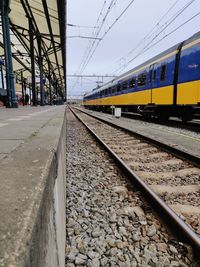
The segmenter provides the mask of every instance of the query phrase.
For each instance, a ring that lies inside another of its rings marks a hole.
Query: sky
[[[122,74],[172,46],[188,38],[199,31],[200,19],[200,5],[199,0],[116,0],[68,0],[67,9],[67,23],[75,25],[80,27],[67,26],[67,75],[112,75],[116,76]],[[97,86],[112,79],[113,78],[94,78],[88,77],[82,78],[68,77],[67,82],[68,98],[81,97],[85,92],[89,92]],[[79,38],[75,36],[99,38],[103,40],[93,39]],[[88,54],[90,47],[93,54]],[[98,31],[99,35],[95,35]],[[88,57],[89,61],[85,61]]]

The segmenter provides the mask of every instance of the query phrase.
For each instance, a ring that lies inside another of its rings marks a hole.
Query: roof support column
[[[50,105],[52,105],[52,87],[51,89],[52,85],[51,72],[51,68],[49,60],[48,62],[48,73],[49,87],[49,95]]]
[[[2,64],[0,64],[0,68],[1,78],[2,87],[3,91],[5,88],[4,83],[4,79],[3,68]]]
[[[36,91],[36,87],[35,70],[35,61],[34,44],[34,40],[33,27],[31,18],[29,18],[29,24],[30,40],[30,50],[31,66],[32,82],[32,102],[33,106],[37,106]]]
[[[39,57],[38,59],[40,72],[40,106],[44,106],[45,105],[44,100],[44,91],[43,76],[43,59],[41,47],[41,39],[40,35],[37,39],[38,43],[38,47]]]
[[[16,108],[18,107],[18,103],[17,101],[15,87],[14,76],[12,60],[11,42],[10,39],[10,31],[9,14],[10,10],[8,5],[8,1],[4,0],[2,0],[2,9],[1,13],[2,17],[2,24],[3,36],[4,50],[5,56],[6,74],[7,94],[7,102],[6,106],[9,108]]]
[[[25,105],[25,101],[24,88],[24,84],[23,71],[21,71],[21,79],[22,93],[22,101],[23,107]]]
[[[56,79],[55,84],[55,94],[58,95],[58,83]]]

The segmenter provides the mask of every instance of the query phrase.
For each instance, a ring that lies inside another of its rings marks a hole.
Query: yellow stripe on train
[[[153,103],[157,105],[173,105],[173,91],[174,89],[172,85],[170,86],[162,87],[158,88],[154,88],[151,94],[151,90],[147,90],[139,91],[131,93],[108,97],[85,101],[83,105],[105,105],[103,106],[112,105],[146,105],[150,103]],[[186,83],[179,84],[177,90],[177,104],[197,104],[200,100],[200,81],[194,81]]]
[[[195,81],[184,83],[178,84],[177,93],[177,104],[184,104],[189,105],[193,104],[195,105],[198,103],[200,103],[200,80],[196,81]]]
[[[132,93],[124,94],[102,98],[97,99],[93,100],[89,100],[84,102],[85,105],[136,105],[146,105],[150,103],[163,104],[172,104],[173,102],[173,86],[166,86],[168,87],[157,88],[152,90],[152,94],[151,95],[151,90],[146,90],[134,92]]]
[[[173,103],[173,92],[174,88],[171,84],[171,86],[162,87],[160,88],[156,88],[152,90],[152,101],[149,103],[153,103],[159,105],[172,105]]]

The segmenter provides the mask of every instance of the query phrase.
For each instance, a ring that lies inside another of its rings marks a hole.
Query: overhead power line
[[[113,6],[116,1],[117,0],[111,0],[111,1],[103,18],[99,27],[98,27],[96,32],[94,32],[94,37],[98,37],[107,18]],[[85,56],[82,61],[79,68],[78,69],[78,73],[80,68],[80,73],[82,73],[86,63],[87,63],[88,59],[89,58],[91,53],[92,53],[93,48],[96,42],[97,41],[93,41],[90,47],[88,47],[87,51],[89,51],[85,53]],[[96,21],[99,21],[99,17],[98,20]]]
[[[155,29],[158,27],[159,27],[160,24],[163,19],[169,14],[171,10],[173,10],[175,6],[176,6],[179,1],[180,3],[180,0],[176,0],[172,5],[171,7],[170,5],[170,7],[167,11],[160,19],[156,24],[150,31],[143,39],[142,41],[146,39],[147,39],[147,38],[150,34],[150,37],[154,34],[152,33],[154,30]]]
[[[105,31],[102,37],[102,39],[104,38],[113,27],[125,13],[133,3],[136,0],[131,0],[129,4],[126,7],[121,13],[109,27],[107,31]],[[95,52],[100,43],[99,41],[96,45],[96,46],[90,56],[87,60],[85,64],[84,63],[82,70],[81,68],[81,72],[83,72],[87,66]]]
[[[159,27],[160,23],[169,13],[177,4],[180,0],[176,0],[170,7],[167,11],[161,18],[155,25],[142,39],[135,47],[128,52],[126,56],[119,58],[121,59],[116,59],[112,65],[110,65],[108,69],[110,69],[111,66],[121,64],[121,62],[125,60],[125,57],[127,57],[133,53],[133,51],[134,51],[140,46],[148,39],[154,34],[154,30]]]
[[[102,16],[104,8],[105,8],[107,1],[108,0],[105,0],[102,7],[96,22],[94,28],[95,26],[97,30],[96,31],[94,30],[93,29],[92,36],[97,37],[98,37],[98,33],[100,32],[99,29],[101,30],[99,25],[98,27],[98,22],[100,21],[100,17]],[[91,40],[88,44],[88,45],[84,53],[83,57],[76,73],[80,72],[79,71],[80,68],[81,70],[82,65],[86,59],[88,55],[89,52],[90,54],[90,51],[95,43],[95,41],[92,42]]]
[[[89,39],[102,40],[102,38],[98,38],[87,36],[82,36],[79,35],[75,36],[67,36],[67,38],[78,38]]]
[[[98,24],[100,21],[101,16],[103,16],[103,14],[107,1],[108,0],[105,0],[103,3],[103,5],[100,12],[94,27],[97,29],[95,30],[93,30],[92,36],[97,39],[103,26],[105,22],[107,17],[113,6],[117,1],[118,0],[111,0],[111,1],[102,20],[100,25],[98,27]],[[81,72],[79,71],[85,63],[85,62],[90,54],[95,44],[96,40],[92,41],[89,41],[88,45],[82,59],[80,64],[76,72],[77,73]],[[78,79],[77,79],[73,87],[75,87],[76,83],[77,83]]]
[[[161,39],[159,40],[151,46],[147,48],[146,52],[148,50],[157,44],[170,35],[182,27],[189,22],[195,18],[200,15],[200,12],[197,13],[193,16],[181,24],[173,30],[167,34]]]
[[[165,30],[183,13],[195,0],[192,0],[183,7],[174,15],[166,22],[162,25],[161,26],[159,32],[146,44],[140,52],[125,64],[124,65],[124,66],[119,69],[118,74],[130,64],[135,59],[139,56],[151,48],[148,49],[148,48],[163,32]],[[132,50],[127,54],[131,54],[139,45]],[[151,37],[153,35],[152,33]],[[152,45],[151,47],[153,47]]]
[[[82,28],[95,28],[97,27],[91,26],[84,26],[72,24],[68,23],[67,26],[71,27]]]

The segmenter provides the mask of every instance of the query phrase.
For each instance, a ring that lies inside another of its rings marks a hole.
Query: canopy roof
[[[10,0],[10,11],[9,15],[10,21],[10,27],[11,43],[13,59],[13,66],[15,73],[21,73],[23,70],[23,76],[27,77],[31,76],[30,44],[30,33],[32,32],[34,39],[35,63],[36,75],[39,75],[38,58],[39,54],[38,43],[38,39],[40,39],[43,59],[43,68],[46,75],[51,74],[52,79],[56,81],[61,88],[65,87],[66,75],[66,55],[65,40],[66,36],[65,32],[66,26],[66,0]],[[4,53],[2,29],[0,27],[0,56],[2,57]],[[30,25],[32,25],[32,29],[30,32]]]

